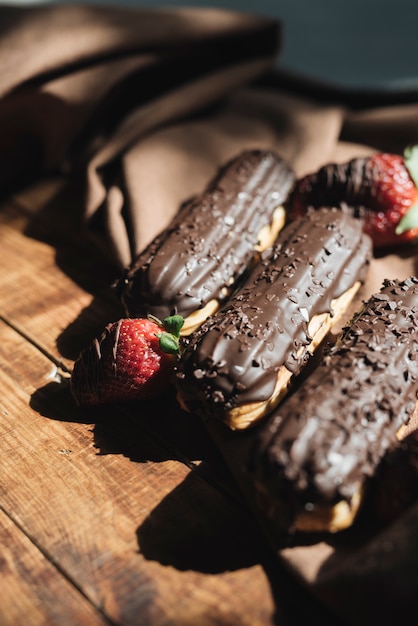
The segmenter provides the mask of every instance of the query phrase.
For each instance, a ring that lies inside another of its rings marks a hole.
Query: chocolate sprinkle
[[[415,408],[418,392],[418,279],[414,277],[403,282],[385,280],[381,292],[373,295],[344,331],[339,341],[325,352],[321,362],[300,388],[269,416],[259,428],[249,470],[263,497],[270,515],[280,524],[285,520],[291,526],[298,511],[312,509],[314,515],[316,505],[332,506],[342,500],[349,501],[374,474],[385,454],[397,444],[396,434],[400,427],[407,423]]]
[[[255,150],[242,153],[224,166],[202,194],[184,205],[168,227],[158,236],[137,256],[118,282],[116,289],[129,316],[140,317],[150,313],[161,319],[175,313],[184,317],[205,306],[212,298],[221,300],[225,297],[224,289],[237,281],[244,273],[255,257],[259,233],[264,226],[271,224],[274,210],[285,202],[295,179],[294,173],[278,155],[271,151]]]
[[[318,314],[330,311],[332,300],[347,291],[355,282],[364,280],[370,262],[371,244],[369,237],[362,232],[362,223],[347,212],[336,209],[322,209],[290,223],[278,236],[275,246],[263,255],[262,259],[245,282],[225,306],[209,319],[193,334],[178,366],[178,386],[190,409],[205,417],[218,417],[223,419],[226,411],[241,404],[265,401],[272,395],[276,382],[278,369],[284,365],[295,374],[306,363],[307,347],[310,342],[307,320]],[[224,405],[216,401],[220,390],[224,399]],[[197,382],[193,373],[197,370],[203,373]],[[269,367],[259,367],[258,363],[268,363]],[[330,253],[324,254],[325,247]]]

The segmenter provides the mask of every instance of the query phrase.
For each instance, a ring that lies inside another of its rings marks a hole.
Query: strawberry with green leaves
[[[371,236],[375,248],[415,242],[418,240],[418,145],[406,149],[403,156],[395,154],[381,152],[368,157],[357,158],[342,164],[327,164],[315,172],[298,180],[288,202],[289,216],[294,217],[303,215],[310,206],[315,208],[345,203],[364,219],[364,231]]]
[[[183,324],[183,317],[175,315],[167,318],[162,322],[153,317],[132,319],[128,318],[108,324],[100,337],[95,339],[81,353],[75,363],[71,378],[71,390],[76,403],[81,406],[138,400],[149,400],[161,394],[168,387],[179,346],[180,331]]]

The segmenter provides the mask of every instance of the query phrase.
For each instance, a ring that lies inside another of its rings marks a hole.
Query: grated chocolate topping
[[[224,166],[202,194],[183,205],[169,227],[153,240],[136,258],[118,282],[117,291],[129,316],[141,317],[150,313],[161,319],[175,313],[186,317],[196,310],[203,307],[213,298],[221,300],[225,297],[224,289],[239,279],[253,260],[260,230],[271,223],[274,210],[285,202],[295,179],[294,174],[281,157],[269,150],[253,150],[244,152]]]
[[[371,254],[371,240],[362,231],[362,223],[349,213],[335,208],[318,210],[292,222],[279,234],[275,246],[266,253],[241,287],[222,309],[209,319],[193,334],[178,366],[177,383],[181,393],[183,388],[190,409],[199,413],[222,418],[227,410],[242,404],[267,400],[273,393],[279,368],[284,365],[293,373],[298,373],[307,358],[307,347],[312,338],[308,335],[308,322],[314,315],[331,311],[331,301],[341,295],[357,281],[363,281],[367,273]]]
[[[371,297],[362,310],[344,330],[339,341],[325,352],[322,361],[299,389],[291,396],[260,425],[252,456],[250,471],[256,481],[268,494],[267,502],[270,511],[287,509],[290,521],[298,509],[315,510],[315,505],[332,505],[341,500],[349,501],[358,491],[363,482],[373,476],[380,461],[391,448],[397,445],[396,433],[402,425],[407,423],[414,410],[418,393],[418,279],[413,277],[404,281],[386,280],[380,292]]]

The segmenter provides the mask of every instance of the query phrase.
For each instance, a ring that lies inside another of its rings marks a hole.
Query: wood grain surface
[[[71,214],[78,208],[67,194],[64,201],[54,180],[2,204],[0,212],[1,271],[0,276],[0,434],[1,447],[0,498],[1,575],[0,626],[70,626],[116,624],[123,626],[179,626],[300,624],[317,615],[323,625],[336,623],[302,590],[268,548],[255,522],[244,504],[222,459],[198,421],[180,411],[171,397],[149,404],[82,411],[74,405],[69,389],[69,378],[74,358],[108,321],[124,316],[109,287],[114,273],[98,252],[79,237]]]

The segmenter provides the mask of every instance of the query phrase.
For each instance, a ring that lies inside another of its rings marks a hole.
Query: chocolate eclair
[[[371,255],[371,240],[362,231],[362,223],[347,211],[334,208],[323,208],[289,223],[280,233],[273,248],[264,254],[260,262],[224,307],[209,319],[192,335],[179,363],[176,378],[179,400],[183,407],[205,418],[218,418],[234,430],[247,428],[274,408],[287,391],[293,376],[299,372],[315,349],[346,310],[367,274]]]
[[[369,481],[390,449],[396,445],[399,429],[408,422],[415,409],[418,391],[418,279],[414,277],[403,281],[385,281],[380,292],[371,297],[345,328],[336,343],[325,351],[320,363],[295,393],[290,396],[260,425],[251,454],[249,474],[255,489],[258,506],[278,529],[306,532],[336,532],[351,526],[363,501]]]
[[[285,212],[283,205],[295,181],[294,173],[281,157],[271,150],[251,150],[243,152],[223,166],[203,193],[183,205],[169,226],[152,241],[134,260],[117,283],[116,290],[129,317],[141,317],[151,314],[160,319],[177,313],[186,319],[181,334],[189,334],[217,309],[230,293],[236,283],[258,257],[260,252],[271,246],[285,221]]]
[[[383,458],[374,477],[371,482],[365,506],[367,513],[383,523],[391,522],[404,512],[413,504],[418,501],[418,431],[414,430],[396,444],[390,448]]]

